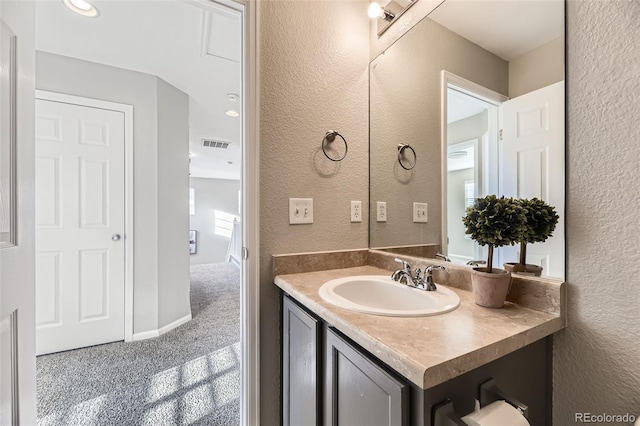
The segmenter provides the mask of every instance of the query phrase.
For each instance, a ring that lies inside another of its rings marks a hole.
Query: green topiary
[[[525,209],[515,199],[502,197],[498,198],[493,194],[482,198],[477,198],[472,207],[467,208],[466,213],[462,220],[465,226],[467,234],[481,246],[488,246],[487,272],[492,273],[493,248],[516,244],[526,229]]]
[[[559,217],[554,208],[543,201],[536,198],[531,199],[522,199],[517,201],[525,211],[526,221],[526,227],[518,239],[521,246],[520,255],[520,265],[526,266],[526,245],[529,243],[544,242],[551,236],[557,225]]]

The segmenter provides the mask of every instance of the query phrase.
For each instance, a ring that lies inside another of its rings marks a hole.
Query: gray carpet
[[[38,426],[61,425],[230,425],[239,424],[240,367],[240,314],[239,271],[234,265],[220,264],[191,266],[191,303],[193,320],[155,339],[127,343],[119,342],[37,357]]]

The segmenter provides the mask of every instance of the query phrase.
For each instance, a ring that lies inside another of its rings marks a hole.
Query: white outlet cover
[[[350,215],[352,224],[353,223],[358,222],[362,222],[362,202],[360,201],[351,201],[351,211]]]
[[[378,201],[376,204],[376,212],[377,222],[386,222],[387,220],[387,209],[386,202]]]
[[[289,224],[309,224],[313,223],[313,198],[289,198]]]
[[[428,216],[428,207],[427,203],[423,203],[413,202],[413,223],[426,223]]]

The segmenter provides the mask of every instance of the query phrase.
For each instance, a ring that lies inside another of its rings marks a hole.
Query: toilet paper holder
[[[524,404],[502,391],[496,384],[494,379],[490,379],[480,384],[478,391],[478,398],[480,405],[480,409],[498,400],[503,400],[514,407],[526,418],[528,418],[528,407]],[[432,410],[432,426],[466,426],[466,423],[461,420],[461,416],[456,413],[454,409],[453,402],[449,398],[434,406]]]
[[[478,393],[479,395],[480,409],[498,400],[503,400],[518,410],[524,417],[528,419],[528,407],[519,401],[503,392],[496,384],[494,379],[490,379],[480,384]]]

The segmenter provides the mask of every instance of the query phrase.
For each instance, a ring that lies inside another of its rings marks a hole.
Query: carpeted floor
[[[193,320],[155,339],[127,343],[119,342],[37,357],[38,426],[65,425],[95,426],[100,425],[239,425],[240,365],[240,315],[239,270],[231,264],[222,263],[191,266],[191,303]]]

